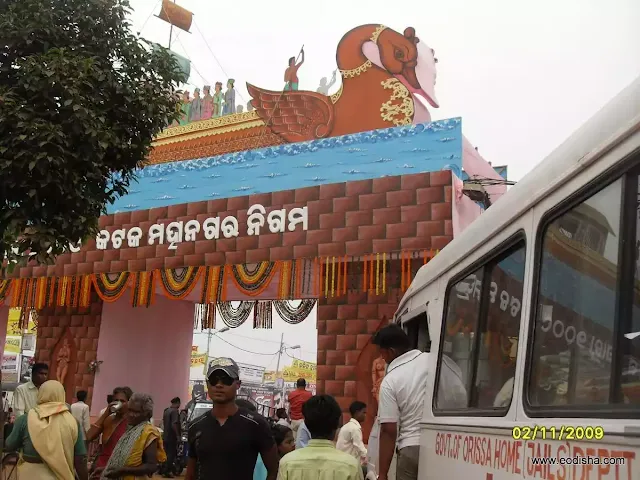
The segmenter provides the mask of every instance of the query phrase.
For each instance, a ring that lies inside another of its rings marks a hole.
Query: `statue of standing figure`
[[[304,62],[305,58],[304,52],[304,48],[302,46],[300,53],[301,57],[301,61],[296,65],[296,57],[291,57],[289,60],[287,69],[285,71],[284,78],[285,84],[284,91],[297,91],[299,88],[299,79],[297,75],[298,70]]]
[[[379,401],[379,395],[380,387],[385,375],[386,363],[384,359],[380,356],[373,361],[372,368],[372,385],[373,383],[372,393],[377,404]]]
[[[230,78],[227,83],[227,89],[224,95],[224,104],[223,115],[232,114],[236,112],[235,99],[235,92],[234,88],[235,80]]]
[[[56,377],[59,382],[64,385],[64,382],[68,372],[68,369],[71,358],[71,350],[67,338],[64,338],[63,343],[61,347],[58,352],[57,359]]]
[[[319,87],[317,89],[317,93],[320,93],[325,95],[329,95],[329,91],[332,86],[336,83],[337,77],[337,70],[334,70],[331,80],[328,84],[327,82],[327,78],[325,77],[321,78]]]
[[[209,119],[213,116],[214,106],[214,98],[211,94],[210,89],[211,89],[210,85],[205,85],[203,88],[203,93],[201,113],[201,120]]]
[[[190,110],[191,106],[190,93],[189,91],[184,91],[183,93],[181,107],[181,111],[182,113],[179,121],[179,125],[186,125],[189,121]]]
[[[222,91],[222,82],[216,82],[215,85],[213,98],[214,102],[213,111],[213,116],[218,117],[222,115],[222,107],[224,98],[224,94]]]
[[[201,119],[202,113],[202,100],[200,97],[200,89],[196,88],[194,91],[194,97],[191,103],[191,107],[189,115],[189,121],[197,121]]]

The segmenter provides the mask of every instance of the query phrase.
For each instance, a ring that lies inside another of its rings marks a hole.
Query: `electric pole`
[[[281,356],[283,352],[284,344],[284,333],[282,333],[281,336],[281,340],[278,355],[276,371],[276,380],[278,379],[278,375],[280,368]],[[284,377],[283,380],[284,382]]]

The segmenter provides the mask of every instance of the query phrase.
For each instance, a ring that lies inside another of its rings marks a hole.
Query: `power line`
[[[232,347],[239,350],[249,353],[257,355],[272,356],[276,355],[280,352],[269,353],[259,352],[255,352],[241,348],[229,342],[218,335],[215,335],[214,337],[226,343]]]
[[[298,360],[303,362],[307,362],[312,363],[307,360],[301,359],[293,356],[288,353],[285,347],[285,351],[284,353],[290,358],[294,360]],[[305,351],[311,353],[313,352],[309,351],[301,349],[303,351]]]
[[[194,20],[193,24],[198,32],[202,38],[205,44],[221,70],[227,79],[232,78],[227,73],[223,67],[202,33],[198,26],[197,22]],[[245,99],[238,90],[238,95],[243,103],[247,103]]]
[[[252,340],[260,342],[271,343],[276,344],[280,344],[280,342],[279,341],[256,338],[233,333],[227,333],[227,336],[231,335],[232,336],[245,339]]]
[[[187,58],[193,67],[194,70],[206,84],[209,84],[208,80],[200,73],[195,64],[191,59],[187,52],[186,48],[178,37],[176,36],[177,37],[173,41],[179,43],[183,50],[186,58]]]
[[[229,335],[240,338],[254,341],[261,342],[276,344],[280,344],[280,342],[279,341],[263,339],[247,336],[234,333],[227,333],[226,336],[230,336]],[[311,351],[300,348],[300,350],[307,352],[313,352]],[[286,348],[291,348],[291,346],[286,344],[285,345]]]
[[[137,32],[139,36],[140,36],[146,25],[148,21],[153,14],[157,7],[162,1],[163,0],[158,0],[158,2],[156,3],[144,22],[143,23],[141,27]]]

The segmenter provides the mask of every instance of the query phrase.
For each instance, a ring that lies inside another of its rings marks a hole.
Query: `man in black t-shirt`
[[[167,455],[167,459],[164,470],[164,478],[172,478],[175,471],[175,464],[177,453],[178,443],[181,438],[181,428],[179,412],[181,401],[179,397],[175,397],[171,402],[171,406],[166,409],[163,414],[163,441],[165,450]]]
[[[207,384],[209,396],[213,402],[211,414],[203,415],[190,426],[188,431],[189,455],[185,480],[252,480],[258,454],[261,455],[268,473],[267,480],[276,480],[279,460],[276,446],[267,421],[261,416],[244,408],[239,408],[235,403],[237,391],[240,385],[238,365],[231,358],[216,358],[211,361],[207,374]]]

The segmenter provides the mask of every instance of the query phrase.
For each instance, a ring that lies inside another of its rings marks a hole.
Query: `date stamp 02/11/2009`
[[[536,440],[581,441],[598,441],[603,439],[605,435],[603,427],[599,426],[573,426],[569,425],[555,426],[548,426],[535,425],[531,426],[516,426],[512,428],[512,438],[515,440],[527,440],[531,441]]]

